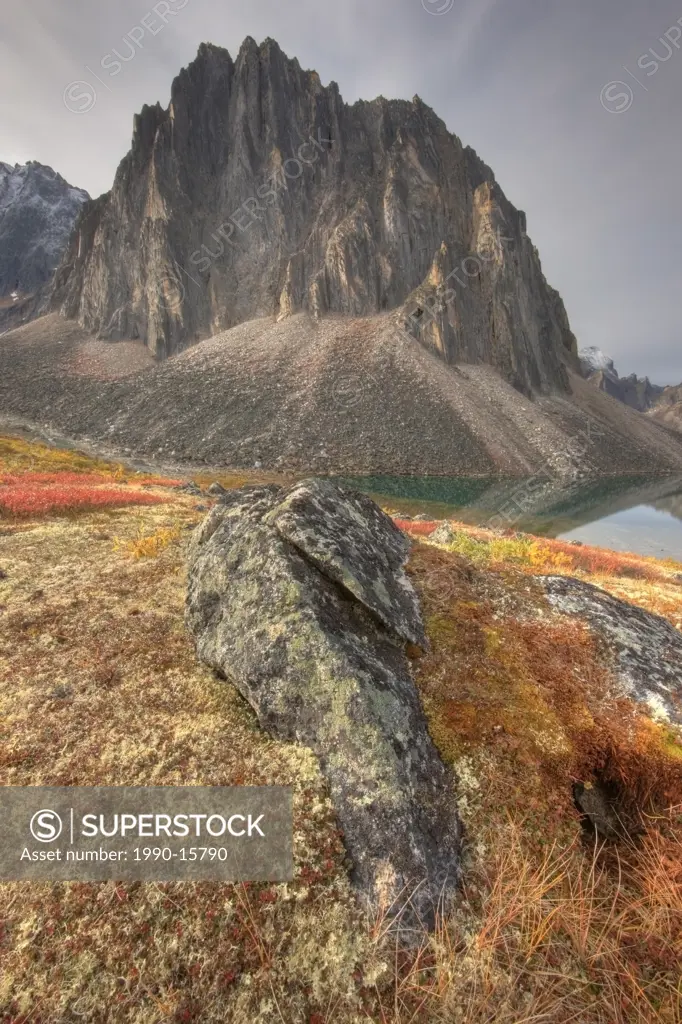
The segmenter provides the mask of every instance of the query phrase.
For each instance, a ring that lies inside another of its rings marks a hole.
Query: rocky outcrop
[[[682,432],[682,385],[665,387],[658,399],[649,411],[649,415],[659,423],[669,428]]]
[[[613,597],[595,586],[569,577],[536,577],[545,590],[551,605],[560,611],[583,618],[604,641],[612,652],[614,674],[624,695],[646,706],[648,714],[656,720],[682,725],[682,634],[665,619]]]
[[[646,412],[653,408],[660,399],[664,391],[663,387],[651,383],[647,377],[639,378],[635,373],[626,378],[613,377],[603,371],[598,371],[588,378],[596,387],[639,412]]]
[[[43,316],[50,310],[50,287],[48,282],[33,294],[23,295],[16,293],[0,301],[0,337],[20,326]]]
[[[32,161],[24,165],[11,166],[0,162],[0,300],[7,297],[20,302],[23,296],[35,293],[50,280],[64,253],[75,222],[88,197],[87,193],[71,186],[50,167]]]
[[[323,87],[318,75],[286,57],[274,41],[245,41],[235,62],[221,47],[201,45],[197,58],[173,83],[169,108],[145,107],[135,121],[132,148],[118,169],[111,193],[85,208],[57,277],[54,307],[103,338],[142,338],[158,357],[168,356],[207,336],[260,316],[286,317],[299,312],[365,315],[394,310],[409,333],[449,362],[487,362],[522,390],[568,389],[564,362],[577,366],[576,346],[561,299],[544,279],[538,255],[526,233],[525,216],[507,201],[491,171],[417,96],[410,102],[382,98],[345,105],[335,82]]]
[[[613,378],[618,378],[618,373],[615,367],[613,359],[608,356],[597,346],[590,346],[579,349],[579,359],[581,370],[584,376],[588,378],[595,373],[602,372]]]
[[[459,878],[460,825],[453,799],[452,780],[430,739],[405,652],[405,643],[426,644],[417,598],[403,569],[410,542],[367,497],[326,482],[309,481],[284,491],[275,486],[249,488],[224,494],[191,541],[186,619],[201,659],[233,682],[255,711],[262,727],[278,738],[307,745],[317,754],[335,805],[359,890],[373,906],[382,905],[395,914],[410,900],[407,917],[429,922],[440,899],[450,897]]]

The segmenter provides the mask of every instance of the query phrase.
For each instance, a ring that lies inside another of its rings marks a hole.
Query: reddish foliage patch
[[[589,573],[645,579],[656,579],[659,575],[655,567],[648,565],[637,556],[594,547],[573,545],[569,543],[556,540],[543,541],[554,551],[563,553],[570,556],[574,569],[581,569]]]
[[[436,521],[417,521],[394,519],[395,524],[402,530],[418,536],[429,536],[437,529],[440,523]]]
[[[118,507],[128,505],[149,505],[163,503],[165,497],[126,488],[96,486],[89,478],[87,483],[34,483],[22,481],[0,486],[0,514],[19,516],[39,516],[57,512],[78,511],[107,507]]]
[[[535,541],[537,549],[534,558],[529,556],[529,563],[535,571],[543,569],[541,554],[546,554],[546,568],[554,570],[560,568],[555,556],[564,556],[568,560],[564,568],[569,571],[581,570],[589,574],[648,580],[660,579],[660,573],[655,565],[648,564],[645,559],[635,554],[614,551],[547,538],[537,537]],[[441,524],[435,521],[414,521],[395,518],[394,522],[403,531],[414,537],[430,537]],[[463,531],[469,537],[487,543],[496,540],[495,536],[485,527],[478,528],[468,526]],[[514,530],[510,529],[502,532],[503,539],[513,540],[519,536]],[[461,525],[457,524],[454,529],[462,531]],[[530,536],[526,536],[529,541],[534,539]]]

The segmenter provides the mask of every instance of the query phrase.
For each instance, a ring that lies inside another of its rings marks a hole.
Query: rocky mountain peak
[[[257,42],[248,36],[234,61],[228,51],[210,43],[201,44],[196,59],[174,79],[169,107],[145,107],[135,119],[132,148],[120,165],[111,193],[85,208],[56,278],[54,307],[102,338],[140,338],[161,359],[222,330],[259,317],[283,318],[298,313],[394,316],[396,326],[448,362],[488,362],[524,392],[567,388],[566,362],[577,367],[576,346],[560,296],[546,284],[537,253],[526,234],[525,215],[507,200],[490,170],[421,99],[344,102],[335,83],[323,86],[318,75],[284,54],[274,39]]]
[[[619,377],[618,371],[616,370],[613,359],[609,357],[597,346],[590,346],[580,349],[579,356],[582,372],[587,378],[591,373],[601,371],[615,378]]]
[[[579,357],[582,374],[596,387],[639,412],[648,412],[656,408],[665,391],[663,387],[651,383],[648,377],[640,378],[635,372],[626,377],[620,377],[613,360],[609,357],[597,346],[580,349]]]
[[[49,280],[62,256],[77,216],[89,197],[87,193],[70,185],[55,170],[36,161],[30,161],[23,165],[0,162],[0,299],[13,293],[20,295],[35,292]]]

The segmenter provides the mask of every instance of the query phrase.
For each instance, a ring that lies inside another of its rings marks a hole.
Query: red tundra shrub
[[[437,529],[440,523],[435,521],[420,521],[404,520],[397,518],[393,520],[399,528],[416,536],[429,536]]]
[[[122,487],[106,486],[98,486],[89,479],[87,483],[40,483],[22,481],[0,484],[0,514],[25,517],[30,516],[43,516],[53,513],[91,510],[108,507],[119,507],[129,505],[149,505],[161,503],[166,499],[162,496]]]
[[[587,546],[576,546],[566,542],[554,540],[547,542],[553,550],[563,552],[571,558],[574,569],[580,569],[591,574],[617,576],[651,580],[658,578],[660,574],[655,566],[648,565],[640,556]]]

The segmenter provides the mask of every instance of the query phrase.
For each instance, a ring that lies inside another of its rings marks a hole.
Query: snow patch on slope
[[[580,350],[579,357],[584,376],[588,376],[592,373],[602,371],[617,379],[619,375],[614,365],[614,361],[610,358],[597,346],[590,346]]]

